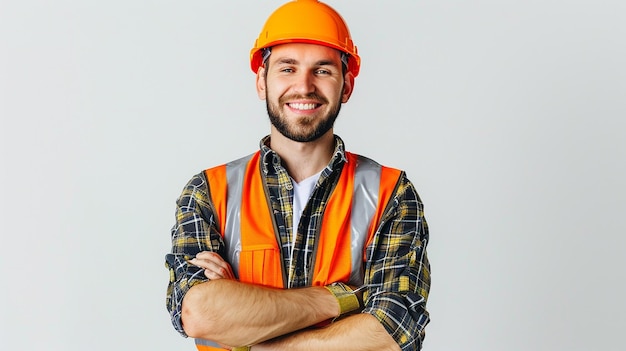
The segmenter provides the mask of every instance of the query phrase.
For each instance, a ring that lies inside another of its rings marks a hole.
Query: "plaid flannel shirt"
[[[413,185],[402,171],[399,183],[390,201],[391,205],[384,214],[374,238],[366,248],[365,270],[363,292],[364,308],[362,313],[370,313],[378,319],[403,350],[421,350],[425,328],[430,319],[426,307],[430,286],[430,267],[426,252],[429,235],[421,201]],[[343,141],[337,136],[334,156],[328,166],[323,170],[300,220],[297,235],[292,236],[292,223],[293,185],[277,154],[269,148],[269,136],[261,141],[262,172],[266,173],[267,184],[275,220],[279,231],[284,260],[283,266],[287,274],[289,288],[310,286],[310,274],[315,236],[321,223],[325,203],[338,179],[346,160]],[[173,324],[177,331],[186,336],[181,323],[181,308],[184,295],[194,285],[208,280],[200,269],[186,262],[185,255],[194,255],[202,251],[215,251],[226,257],[225,248],[212,208],[207,181],[203,172],[192,177],[177,200],[176,222],[171,231],[172,255],[167,255],[166,266],[170,272],[170,279],[167,291],[166,304]]]

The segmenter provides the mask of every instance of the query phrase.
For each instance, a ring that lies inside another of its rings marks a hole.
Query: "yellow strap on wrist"
[[[232,351],[249,351],[251,350],[251,346],[241,346],[239,347],[235,347],[230,350]]]
[[[360,305],[357,296],[351,288],[345,284],[338,282],[325,286],[335,297],[337,299],[340,306],[340,315],[353,311],[358,309]]]

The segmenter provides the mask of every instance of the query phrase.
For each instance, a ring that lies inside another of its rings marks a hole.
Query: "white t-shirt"
[[[295,238],[302,213],[306,205],[321,174],[321,170],[320,172],[312,176],[305,179],[298,183],[292,179],[293,188],[294,192],[293,207],[293,221],[292,242],[295,242]]]

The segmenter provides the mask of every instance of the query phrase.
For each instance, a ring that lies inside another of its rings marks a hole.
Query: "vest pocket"
[[[275,247],[271,245],[255,245],[247,247],[240,252],[240,262],[239,273],[240,281],[274,287],[282,287],[282,264],[279,250]]]

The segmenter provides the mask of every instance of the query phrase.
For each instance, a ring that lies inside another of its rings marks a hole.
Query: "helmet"
[[[251,68],[256,73],[263,62],[262,49],[285,43],[309,43],[327,46],[349,54],[348,63],[348,71],[352,72],[355,77],[358,75],[360,67],[360,58],[357,53],[357,48],[353,42],[348,28],[344,20],[333,8],[316,0],[293,0],[283,5],[274,11],[267,20],[250,53]]]

